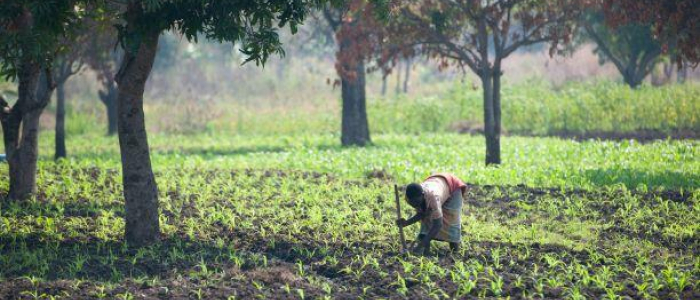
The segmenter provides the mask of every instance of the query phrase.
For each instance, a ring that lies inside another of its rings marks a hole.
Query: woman
[[[421,229],[417,239],[418,243],[412,251],[417,255],[428,255],[431,241],[436,240],[449,242],[452,252],[458,251],[461,241],[461,213],[463,202],[463,195],[466,191],[466,184],[454,175],[446,173],[433,174],[420,184],[416,183],[409,184],[406,189],[406,198],[408,203],[416,209],[416,214],[407,220],[402,218],[396,221],[398,226],[404,227],[421,221]]]

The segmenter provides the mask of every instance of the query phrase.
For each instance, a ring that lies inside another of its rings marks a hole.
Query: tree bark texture
[[[29,60],[21,63],[18,72],[18,101],[11,107],[2,99],[3,108],[1,121],[3,129],[3,139],[6,151],[9,169],[10,187],[8,198],[12,200],[25,200],[36,193],[36,179],[38,156],[39,119],[50,98],[51,93],[53,89],[50,74],[42,74],[41,66],[36,62]]]
[[[401,64],[397,64],[396,77],[395,94],[398,95],[401,93]]]
[[[65,91],[64,86],[65,82],[57,82],[56,95],[56,112],[55,135],[55,158],[56,160],[67,157],[66,145],[65,140],[66,136],[65,129]]]
[[[344,66],[346,70],[353,70],[355,75],[354,78],[346,78],[349,76],[341,76],[342,104],[342,124],[341,141],[343,146],[364,146],[371,143],[366,106],[366,75],[365,64],[361,59],[349,65]],[[347,51],[349,44],[353,41],[348,41],[341,42],[340,51]]]
[[[117,117],[117,102],[118,90],[115,81],[110,81],[105,87],[105,89],[98,92],[100,100],[105,106],[108,126],[107,135],[111,136],[117,134],[117,123],[118,125]]]
[[[405,61],[406,66],[405,68],[405,72],[403,84],[403,93],[408,93],[408,89],[410,77],[410,73],[412,68],[412,60],[411,58],[407,58]]]
[[[646,74],[642,74],[638,73],[634,70],[628,69],[622,73],[623,77],[624,80],[627,85],[634,89],[638,88],[641,84]]]
[[[386,96],[387,90],[387,83],[388,75],[383,75],[382,77],[381,94],[382,96]]]
[[[486,165],[500,164],[500,135],[498,132],[499,125],[496,124],[496,114],[494,84],[492,71],[489,69],[485,69],[480,76],[483,88],[484,121],[484,132],[486,143]]]
[[[500,140],[502,132],[501,113],[501,82],[502,72],[500,68],[500,62],[494,69],[492,74],[493,86],[493,101],[494,123],[494,133],[493,137],[494,141],[492,143],[493,145],[491,149],[493,152],[491,156],[494,159],[489,163],[494,164],[501,164],[501,142]]]
[[[478,71],[482,84],[483,89],[484,119],[484,132],[486,143],[486,165],[496,165],[501,163],[500,150],[500,60],[499,53],[496,54],[496,61],[493,66],[489,63],[489,58],[487,21],[485,17],[481,17],[478,21],[479,34],[477,38],[479,39],[479,47],[478,51],[481,60]]]
[[[117,111],[118,117],[118,132],[123,175],[123,186],[125,201],[125,235],[127,243],[133,247],[141,247],[157,241],[160,234],[158,205],[158,190],[152,169],[146,130],[143,106],[143,98],[146,82],[153,66],[158,44],[159,32],[154,30],[149,32],[143,33],[134,41],[135,45],[128,45],[121,66],[116,78],[118,89]],[[127,28],[134,28],[138,26],[135,22],[142,12],[139,4],[131,3],[127,10]]]

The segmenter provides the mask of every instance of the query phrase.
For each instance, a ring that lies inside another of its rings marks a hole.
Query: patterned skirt
[[[443,212],[443,225],[440,231],[435,238],[436,240],[454,243],[461,243],[461,220],[463,201],[463,197],[461,189],[459,189],[453,192],[449,200],[442,206]],[[430,230],[430,220],[426,219],[421,220],[421,226],[419,235],[426,235]]]

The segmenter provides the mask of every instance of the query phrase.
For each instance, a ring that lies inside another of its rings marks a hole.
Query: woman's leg
[[[460,247],[460,243],[452,242],[449,243],[451,252],[455,253],[458,252],[459,252]]]
[[[425,238],[426,234],[422,233],[419,233],[416,240],[415,245],[417,245]],[[430,244],[424,251],[424,255],[429,255],[430,251]]]

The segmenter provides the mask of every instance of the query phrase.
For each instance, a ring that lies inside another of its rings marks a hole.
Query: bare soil
[[[567,131],[553,132],[541,135],[521,132],[509,132],[502,129],[502,135],[507,136],[553,137],[558,137],[564,139],[570,139],[579,141],[594,140],[609,140],[613,141],[634,140],[643,143],[648,143],[653,141],[670,139],[675,140],[695,140],[700,139],[700,130],[687,129],[677,130],[669,132],[657,130],[643,130],[638,130],[625,132],[607,131],[573,132]],[[459,121],[448,126],[448,130],[462,134],[477,135],[483,135],[484,131],[483,124],[467,121]]]

